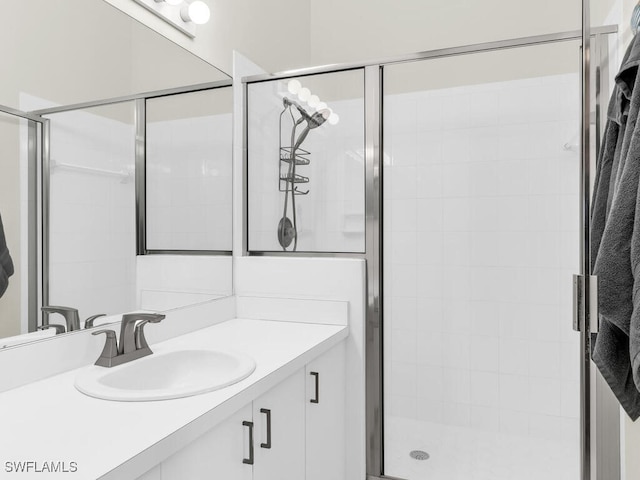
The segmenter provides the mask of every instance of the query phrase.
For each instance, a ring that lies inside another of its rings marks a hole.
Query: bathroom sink
[[[101,399],[119,401],[149,401],[173,399],[196,395],[220,389],[238,382],[249,376],[255,370],[255,363],[253,359],[241,353],[215,350],[180,350],[154,354],[113,368],[91,366],[79,373],[75,381],[75,387],[84,394]]]

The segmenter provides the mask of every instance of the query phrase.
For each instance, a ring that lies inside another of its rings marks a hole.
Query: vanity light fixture
[[[210,18],[210,10],[208,4],[201,0],[132,0],[134,1],[159,17],[191,38],[195,38],[196,29],[196,25],[201,25],[207,23]]]

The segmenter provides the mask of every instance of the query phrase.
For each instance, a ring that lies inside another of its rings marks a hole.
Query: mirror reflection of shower
[[[297,95],[300,100],[305,102],[316,111],[312,115],[297,102],[287,97],[282,98],[284,108],[280,115],[279,130],[280,137],[279,190],[285,193],[282,216],[279,222],[277,231],[279,243],[285,252],[293,243],[291,251],[296,251],[298,234],[297,225],[296,202],[296,196],[309,194],[308,190],[301,190],[296,184],[309,183],[309,177],[297,173],[297,167],[309,165],[310,161],[310,152],[300,148],[311,130],[319,127],[326,122],[335,125],[339,120],[338,116],[306,88],[303,88],[298,80],[291,80],[288,85],[288,89],[291,94]],[[292,124],[288,145],[283,146],[282,134],[283,124],[289,116]],[[297,130],[303,123],[307,123],[300,133],[296,136]],[[291,211],[289,216],[289,205]]]

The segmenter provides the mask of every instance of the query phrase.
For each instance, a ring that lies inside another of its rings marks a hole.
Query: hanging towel
[[[637,123],[640,109],[640,38],[635,36],[625,55],[608,108],[608,120],[603,144],[598,161],[598,168],[594,190],[591,233],[591,249],[593,273],[598,276],[600,330],[594,341],[593,360],[625,410],[634,421],[640,416],[640,190],[640,127]]]
[[[0,217],[0,298],[5,292],[9,283],[9,278],[14,272],[14,266],[6,244],[6,241],[1,216]]]

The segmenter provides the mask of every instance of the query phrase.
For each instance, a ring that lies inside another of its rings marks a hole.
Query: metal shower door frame
[[[243,203],[242,256],[342,257],[365,258],[367,266],[367,297],[365,330],[366,397],[366,480],[395,480],[384,473],[383,329],[382,300],[383,283],[382,260],[382,121],[383,117],[382,74],[385,66],[404,63],[562,42],[582,40],[582,112],[580,121],[581,143],[580,193],[582,234],[580,242],[581,274],[589,274],[589,240],[591,161],[588,147],[590,140],[590,73],[593,42],[599,76],[596,103],[599,114],[595,127],[603,126],[604,110],[600,108],[601,93],[606,91],[608,51],[603,45],[609,35],[617,33],[617,25],[589,28],[588,17],[588,0],[583,0],[585,21],[585,29],[433,50],[375,61],[315,67],[270,74],[247,76],[242,79],[244,104],[243,139]],[[247,175],[248,87],[251,83],[359,69],[365,69],[365,254],[320,252],[270,252],[250,250],[248,244],[248,194]],[[619,422],[614,420],[619,413],[617,405],[608,395],[601,395],[608,388],[593,375],[590,356],[590,335],[580,333],[581,395],[580,480],[593,480],[597,468],[600,478],[615,480],[619,478]],[[585,293],[588,304],[589,294],[588,287]],[[592,397],[598,399],[593,408]],[[607,428],[596,429],[597,424]]]
[[[379,65],[381,72],[385,65],[531,46],[574,40],[582,40],[580,144],[580,276],[590,276],[589,244],[591,188],[594,173],[590,147],[591,109],[591,67],[595,66],[595,136],[596,152],[600,147],[600,141],[606,119],[606,104],[608,92],[609,67],[608,63],[609,41],[608,35],[617,33],[617,26],[606,26],[556,34],[530,37],[442,50],[417,54],[401,61],[388,62]],[[584,318],[580,336],[580,480],[593,480],[603,478],[610,480],[620,480],[620,442],[619,407],[604,381],[596,372],[591,361],[591,328],[589,320],[594,313],[589,311],[591,295],[588,282],[584,282]],[[367,321],[367,480],[401,480],[384,474],[384,400],[382,312],[382,271],[379,267],[379,276],[375,281],[377,302],[367,311],[372,315]],[[383,180],[380,175],[381,158],[373,160],[375,184],[381,198]],[[367,89],[365,98],[381,95],[381,88]],[[382,249],[373,253],[382,266]],[[368,296],[369,305],[372,301],[372,295]],[[383,245],[381,237],[377,245]],[[367,247],[367,259],[371,255]],[[381,216],[378,224],[382,226]],[[373,288],[370,279],[369,288]]]
[[[43,203],[43,196],[40,192],[44,190],[43,175],[43,167],[48,158],[48,120],[36,114],[15,109],[11,107],[0,105],[0,112],[28,121],[27,128],[27,166],[26,170],[27,194],[27,237],[26,244],[28,261],[27,266],[27,283],[28,287],[27,304],[27,327],[29,332],[35,331],[37,324],[37,316],[42,300],[42,293],[44,289],[44,277],[41,273],[44,265],[42,261],[44,244],[37,239],[42,239],[41,233],[44,229],[42,213]],[[38,284],[42,285],[40,290]]]
[[[212,255],[231,256],[232,251],[148,250],[146,246],[146,100],[155,98],[210,90],[232,86],[231,80],[218,81],[144,92],[136,94],[45,108],[26,113],[10,109],[6,113],[18,112],[13,114],[42,123],[42,163],[40,175],[41,181],[40,230],[37,237],[41,239],[42,247],[39,253],[39,272],[41,272],[39,299],[39,303],[35,308],[36,317],[40,306],[49,304],[50,278],[50,182],[51,172],[50,149],[50,119],[44,116],[130,102],[134,104],[135,113],[134,124],[135,128],[134,141],[135,171],[136,255],[159,254],[190,255]],[[33,325],[28,327],[30,332],[37,328],[37,319]],[[46,324],[48,318],[42,313],[42,325]],[[0,111],[4,111],[1,106]]]

